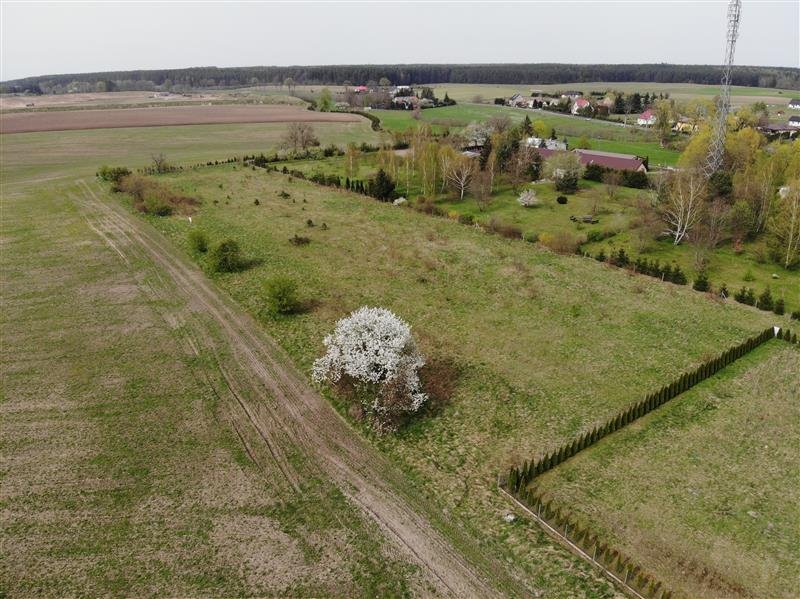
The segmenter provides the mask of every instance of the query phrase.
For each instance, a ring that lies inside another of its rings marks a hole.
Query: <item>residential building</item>
[[[641,113],[637,119],[637,124],[640,126],[652,126],[656,124],[657,118],[654,111],[650,109],[648,109]]]
[[[790,109],[796,110],[800,110],[800,99],[795,98],[795,99],[790,100],[788,107]]]
[[[571,109],[571,113],[576,116],[580,111],[588,109],[592,109],[590,102],[584,98],[578,97],[574,102]]]
[[[635,171],[648,172],[644,163],[644,159],[638,156],[623,154],[590,150],[577,149],[573,150],[578,154],[583,165],[596,164],[609,169]]]

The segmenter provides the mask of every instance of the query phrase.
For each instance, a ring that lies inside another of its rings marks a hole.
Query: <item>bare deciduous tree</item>
[[[320,143],[315,134],[313,127],[309,123],[296,122],[290,123],[284,136],[281,141],[281,147],[286,148],[290,148],[296,151],[300,148],[304,150],[312,146],[316,146]]]
[[[678,174],[672,179],[667,198],[661,207],[663,220],[667,227],[665,233],[673,237],[674,245],[678,245],[700,221],[703,212],[706,189],[705,178],[698,172],[684,171]]]
[[[466,191],[469,187],[473,177],[477,169],[477,164],[476,160],[460,155],[456,155],[448,164],[447,171],[443,173],[449,184],[459,195],[459,199],[463,200]]]

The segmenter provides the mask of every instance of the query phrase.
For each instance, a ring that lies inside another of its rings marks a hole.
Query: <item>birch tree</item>
[[[444,174],[449,184],[459,195],[459,199],[463,200],[465,193],[468,188],[477,168],[476,161],[465,156],[457,156],[449,163],[447,172]]]
[[[780,261],[785,268],[793,267],[800,262],[800,181],[794,181],[788,188],[786,192],[781,194],[775,214],[769,221],[770,245],[773,253]]]
[[[666,226],[665,234],[670,235],[673,239],[674,245],[679,245],[701,219],[704,205],[705,193],[705,180],[700,173],[692,172],[682,172],[673,179],[666,200],[662,206],[662,217]]]

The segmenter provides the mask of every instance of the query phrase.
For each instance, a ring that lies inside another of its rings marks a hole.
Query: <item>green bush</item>
[[[301,303],[297,291],[297,283],[291,278],[284,276],[277,276],[270,279],[265,283],[265,287],[267,308],[271,314],[278,315],[287,315],[297,313],[300,309]]]
[[[197,253],[203,253],[207,252],[209,245],[207,235],[202,231],[198,229],[191,229],[188,234],[188,239],[191,250]]]
[[[168,216],[172,214],[173,210],[172,206],[167,199],[160,194],[156,193],[148,193],[144,198],[143,205],[145,213],[158,216]]]
[[[785,304],[783,299],[779,299],[774,302],[773,311],[775,314],[779,315],[783,315],[785,312]]]
[[[705,292],[709,290],[710,286],[707,276],[704,272],[700,272],[695,280],[693,284],[693,289],[697,291]]]
[[[216,272],[233,272],[241,268],[242,263],[241,252],[238,242],[232,239],[228,239],[215,246],[209,256],[209,264],[212,270]]]
[[[772,311],[774,306],[774,302],[769,287],[767,287],[763,293],[759,296],[757,306],[760,309],[766,311]]]

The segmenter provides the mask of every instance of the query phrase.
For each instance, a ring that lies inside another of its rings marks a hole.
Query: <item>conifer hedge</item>
[[[644,596],[654,599],[672,599],[675,595],[652,575],[644,570],[630,559],[600,540],[589,527],[567,509],[557,505],[532,483],[537,476],[551,469],[603,438],[662,405],[697,384],[712,376],[733,362],[774,337],[795,344],[800,343],[797,334],[788,329],[771,327],[729,349],[626,408],[603,424],[594,427],[549,453],[511,468],[504,485],[508,491],[529,507],[531,511],[580,548],[595,561],[618,576],[626,584]]]
[[[629,406],[605,422],[569,441],[552,451],[533,460],[511,468],[508,475],[508,488],[513,493],[517,493],[537,476],[553,468],[594,443],[643,416],[713,375],[725,367],[770,339],[775,337],[796,343],[797,335],[788,330],[771,327],[729,349],[720,355],[702,364],[692,371],[683,374],[672,382]]]

